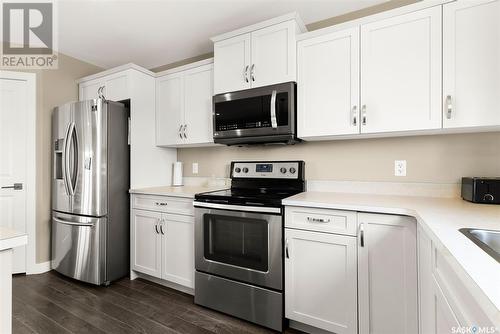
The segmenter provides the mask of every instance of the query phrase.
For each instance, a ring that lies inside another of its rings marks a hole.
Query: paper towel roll
[[[182,162],[174,162],[173,165],[173,172],[172,185],[175,186],[182,186],[183,184],[182,164]]]

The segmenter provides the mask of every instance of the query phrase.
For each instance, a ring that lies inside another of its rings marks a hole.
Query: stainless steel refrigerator
[[[98,99],[66,104],[55,108],[53,114],[52,141],[53,151],[52,198],[52,268],[62,274],[82,281],[99,285],[105,284],[129,274],[129,168],[128,122],[129,116],[128,108],[124,104]]]

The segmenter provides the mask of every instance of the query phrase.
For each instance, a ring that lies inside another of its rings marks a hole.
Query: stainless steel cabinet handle
[[[7,189],[22,190],[23,188],[23,184],[21,183],[15,183],[11,186],[2,186],[1,189]]]
[[[158,206],[166,206],[169,204],[165,202],[156,202],[155,204]]]
[[[158,224],[160,220],[157,220],[157,224],[156,222],[155,227],[156,234],[159,234],[158,225]]]
[[[330,219],[318,218],[311,217],[307,217],[307,219],[309,222],[318,223],[329,223],[331,220]]]
[[[285,252],[286,258],[290,259],[289,258],[289,253],[288,242],[288,238],[286,238],[285,243]]]
[[[367,121],[367,116],[366,105],[363,105],[362,108],[362,125],[366,125]]]
[[[352,125],[355,126],[357,125],[357,106],[353,106],[352,109]]]
[[[276,129],[277,127],[276,108],[276,99],[277,91],[275,90],[272,91],[270,106],[271,120],[272,129]]]
[[[160,223],[160,230],[162,235],[164,235],[165,234],[163,230],[163,223]]]
[[[248,77],[248,73],[249,65],[246,65],[244,71],[244,81],[248,83],[249,81]]]
[[[183,137],[182,136],[182,131],[183,125],[181,124],[178,131],[179,136],[182,140]]]
[[[255,81],[255,64],[252,64],[250,70],[250,74],[252,82],[253,81]]]
[[[183,134],[184,138],[187,139],[186,131],[187,127],[187,124],[184,125]]]
[[[453,107],[451,94],[446,97],[446,109],[447,113],[446,115],[447,119],[451,119],[452,115]]]
[[[363,247],[364,247],[365,242],[364,241],[364,225],[362,224],[361,223],[359,228],[360,240],[360,246]]]

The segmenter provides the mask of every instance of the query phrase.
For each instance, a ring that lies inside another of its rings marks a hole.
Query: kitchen
[[[500,272],[498,238],[500,227],[500,151],[499,74],[500,66],[500,1],[431,1],[275,2],[267,11],[262,2],[239,1],[230,9],[221,2],[147,2],[156,12],[126,33],[141,46],[161,37],[177,47],[152,44],[150,52],[118,42],[125,26],[93,39],[89,37],[105,28],[111,10],[126,18],[145,11],[140,2],[59,2],[59,69],[19,71],[1,68],[2,128],[4,135],[2,174],[2,209],[0,226],[21,232],[6,254],[2,285],[1,333],[104,332],[180,332],[433,333],[500,332]],[[164,14],[173,19],[164,25],[179,29],[184,18],[198,6],[204,10],[183,38],[153,30]],[[73,31],[80,43],[73,42],[70,23],[94,15],[95,26]],[[25,156],[14,155],[13,142],[26,144]],[[106,42],[116,46],[116,50],[87,51]],[[27,94],[27,99],[12,98],[12,91]]]

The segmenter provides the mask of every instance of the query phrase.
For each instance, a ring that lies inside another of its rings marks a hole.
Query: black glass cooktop
[[[265,206],[280,207],[282,200],[301,192],[296,190],[271,190],[264,188],[259,189],[229,189],[203,193],[197,194],[194,196],[196,201],[215,203],[237,205],[260,206]]]

